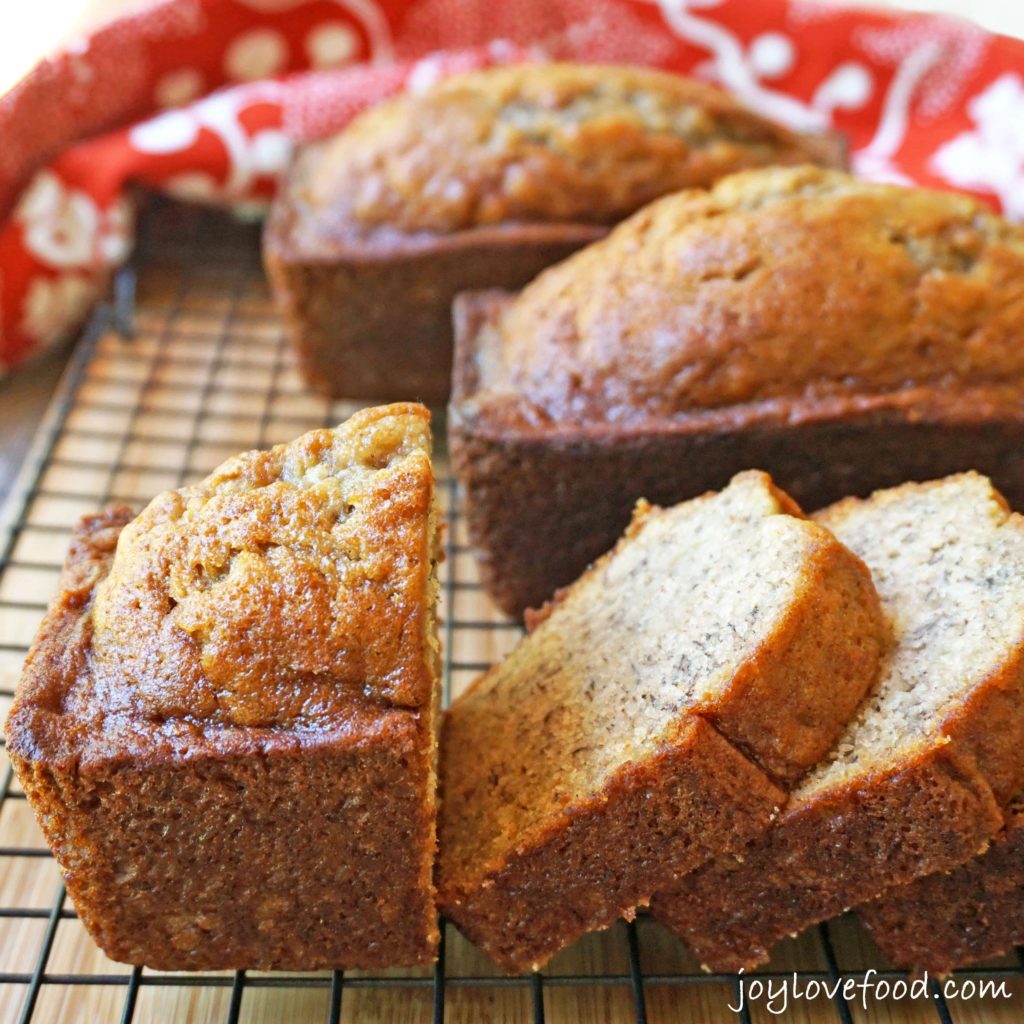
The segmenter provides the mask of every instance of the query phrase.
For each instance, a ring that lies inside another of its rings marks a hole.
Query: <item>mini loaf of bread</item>
[[[267,267],[307,381],[318,390],[348,397],[447,400],[451,373],[451,301],[458,291],[490,287],[520,288],[545,267],[601,236],[607,228],[655,198],[684,187],[708,185],[722,175],[750,166],[837,159],[821,139],[806,140],[748,111],[719,90],[672,74],[637,68],[555,64],[500,67],[449,78],[423,91],[411,91],[361,114],[341,135],[301,151],[269,219],[265,247]]]
[[[994,957],[1024,942],[1024,799],[1018,798],[1012,803],[1005,828],[998,834],[984,854],[951,871],[933,874],[886,894],[858,910],[872,937],[890,961],[897,967],[940,974]]]
[[[896,642],[883,668],[879,687],[866,700],[828,757],[799,784],[775,827],[735,854],[711,862],[652,900],[651,913],[690,945],[704,965],[723,971],[760,965],[776,941],[923,875],[956,867],[976,855],[1003,826],[1003,809],[1024,781],[1024,526],[983,476],[966,474],[927,484],[906,484],[863,501],[846,500],[815,517],[869,565]]]
[[[68,891],[88,932],[111,958],[164,970],[376,967],[430,962],[438,940],[433,883],[439,654],[435,631],[437,532],[427,410],[417,405],[365,410],[335,430],[316,430],[285,446],[233,458],[196,485],[162,494],[135,519],[123,508],[84,520],[72,545],[60,588],[29,655],[5,732],[14,767],[65,876]]]
[[[665,505],[723,485],[734,472],[755,464],[765,469],[805,507],[816,508],[850,494],[973,468],[992,474],[1014,505],[1024,502],[1024,307],[1024,227],[1009,224],[971,198],[859,181],[842,173],[806,167],[755,171],[728,178],[709,192],[690,191],[654,202],[596,244],[544,273],[517,297],[494,292],[463,297],[457,305],[457,354],[450,431],[453,462],[465,492],[470,538],[480,552],[486,582],[497,603],[514,615],[545,600],[614,542],[638,494]]]
[[[826,530],[800,517],[799,509],[760,472],[740,474],[725,490],[667,510],[641,508],[621,543],[546,609],[535,629],[506,658],[453,703],[443,724],[438,882],[440,906],[453,922],[510,973],[536,967],[586,931],[607,927],[677,875],[763,831],[785,801],[785,789],[825,753],[875,678],[885,640],[880,608],[865,567]]]

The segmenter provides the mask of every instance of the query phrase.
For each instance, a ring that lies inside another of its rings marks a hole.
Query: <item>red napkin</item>
[[[338,132],[360,109],[401,89],[417,88],[451,72],[502,61],[559,59],[650,65],[715,81],[761,113],[801,130],[834,128],[848,135],[855,171],[869,178],[971,190],[1017,218],[1024,217],[1024,43],[942,17],[858,11],[799,0],[164,0],[121,18],[41,65],[0,103],[0,375],[66,335],[82,318],[132,245],[133,205],[128,185],[140,185],[189,199],[251,207],[271,197],[295,143]]]

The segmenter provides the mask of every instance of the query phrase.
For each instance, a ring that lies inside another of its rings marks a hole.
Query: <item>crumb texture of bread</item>
[[[585,930],[604,927],[648,898],[657,885],[765,828],[791,784],[826,752],[875,679],[886,640],[881,612],[866,568],[825,530],[808,520],[762,473],[738,476],[726,490],[665,510],[641,508],[620,544],[555,601],[510,655],[460,696],[445,716],[441,781],[439,891],[442,910],[509,971],[542,962]]]
[[[362,411],[334,430],[315,431],[288,445],[231,459],[199,484],[159,496],[137,517],[121,508],[82,521],[71,548],[60,587],[32,646],[6,728],[12,762],[65,877],[69,895],[89,932],[112,959],[168,970],[376,967],[430,962],[438,944],[433,873],[436,844],[436,774],[440,660],[435,611],[440,540],[430,456],[429,413],[409,403]]]
[[[1024,785],[1024,762],[1018,764],[1017,739],[1024,739],[1024,721],[1014,722],[1024,710],[1024,582],[1024,519],[1011,512],[988,480],[972,472],[932,485],[912,485],[880,493],[868,501],[851,500],[834,505],[815,517],[868,563],[879,594],[893,624],[896,640],[878,687],[849,724],[833,751],[803,781],[800,793],[822,792],[891,765],[893,754],[934,742],[938,735],[969,741],[969,752],[1004,804]],[[1018,703],[1008,722],[985,723],[986,738],[980,745],[970,731],[966,716],[979,710],[977,703],[989,690],[1014,696]],[[997,742],[999,730],[1006,730],[1014,743]]]
[[[654,202],[617,227],[609,236],[545,272],[502,308],[476,341],[480,384],[466,415],[490,407],[516,422],[562,424],[624,423],[704,415],[709,425],[827,414],[856,397],[857,410],[962,399],[967,391],[1019,410],[1024,353],[1018,341],[1024,320],[1024,232],[970,197],[866,182],[841,172],[808,166],[747,171],[722,180],[712,190],[677,193]]]
[[[689,943],[703,962],[722,970],[756,966],[779,939],[923,875],[956,867],[976,854],[1004,822],[1001,810],[1024,781],[1020,750],[1024,740],[1024,526],[983,476],[965,474],[926,484],[908,484],[862,500],[850,499],[823,511],[816,518],[868,564],[894,637],[878,684],[843,731],[830,754],[799,783],[777,824],[736,856],[716,859],[652,901],[653,914]]]
[[[410,90],[363,113],[317,153],[316,166],[301,185],[298,197],[310,211],[319,211],[319,228],[328,231],[342,223],[354,231],[386,227],[400,233],[447,233],[507,222],[614,223],[657,197],[686,187],[701,186],[744,167],[815,161],[816,149],[800,137],[750,111],[719,89],[666,72],[628,67],[551,64],[498,67],[448,78],[422,91]]]
[[[857,910],[876,943],[893,966],[940,975],[1002,954],[1024,942],[1024,800],[1018,798],[1011,807],[1006,826],[982,855],[949,872],[940,872],[893,890]]]

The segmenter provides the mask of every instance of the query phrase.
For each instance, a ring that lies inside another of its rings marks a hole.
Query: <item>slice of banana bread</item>
[[[452,334],[451,303],[458,291],[491,287],[520,288],[542,270],[604,234],[607,228],[659,196],[685,187],[706,186],[723,175],[746,167],[834,160],[837,156],[817,139],[806,140],[744,108],[724,92],[674,74],[636,67],[537,64],[499,67],[447,78],[425,89],[409,91],[360,115],[338,136],[300,151],[269,218],[265,241],[266,264],[306,378],[315,388],[348,397],[447,400],[450,387]]]
[[[437,532],[427,410],[414,404],[364,410],[336,429],[314,431],[285,446],[232,458],[197,485],[159,495],[136,519],[124,508],[84,520],[72,545],[61,586],[29,655],[7,726],[8,749],[25,792],[63,871],[74,906],[95,941],[114,959],[166,970],[372,967],[429,962],[438,941],[433,883],[439,654],[435,631]]]
[[[888,892],[857,911],[886,957],[897,967],[941,974],[999,955],[1024,942],[1024,797],[1019,797],[1012,802],[1005,827],[994,839],[984,854],[949,872],[940,872]]]
[[[536,967],[587,930],[606,927],[647,900],[659,885],[766,828],[785,800],[785,788],[824,755],[876,677],[885,640],[884,624],[868,572],[827,530],[801,517],[798,508],[762,474],[748,471],[723,490],[664,511],[640,508],[623,540],[555,601],[507,659],[474,683],[447,711],[442,731],[439,902],[449,918],[509,972]]]
[[[719,971],[761,964],[776,941],[922,875],[955,867],[977,854],[1004,824],[1002,810],[1024,781],[1024,518],[1012,513],[985,477],[964,474],[925,484],[910,484],[878,493],[866,500],[845,500],[815,516],[869,565],[896,642],[886,661],[879,686],[866,700],[827,758],[800,783],[775,826],[741,851],[709,863],[652,900],[652,913],[692,947],[702,962]]]
[[[627,522],[636,495],[666,506],[724,485],[735,472],[757,465],[805,507],[815,509],[850,495],[972,469],[990,474],[1015,507],[1024,504],[1024,345],[1024,226],[1009,223],[971,197],[867,182],[838,172],[804,168],[773,168],[731,176],[709,191],[683,192],[651,203],[599,242],[545,272],[517,296],[489,293],[459,296],[456,365],[449,429],[453,465],[464,490],[467,525],[490,593],[512,615],[544,601],[612,544]],[[558,502],[551,502],[551,480],[558,481]]]

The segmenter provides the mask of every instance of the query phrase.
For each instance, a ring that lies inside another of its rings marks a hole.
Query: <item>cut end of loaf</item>
[[[815,517],[868,564],[893,635],[878,684],[846,727],[831,752],[796,788],[778,824],[747,846],[742,857],[717,857],[655,899],[654,915],[720,971],[765,963],[773,943],[897,886],[956,866],[976,855],[1002,823],[998,793],[1019,790],[1024,698],[1024,524],[983,476],[967,473],[923,484],[912,483],[834,505]]]
[[[738,474],[726,489],[668,509],[640,507],[624,538],[536,619],[533,632],[455,702],[446,717],[442,780],[440,891],[442,909],[500,962],[515,969],[553,952],[585,930],[604,926],[649,898],[665,881],[767,827],[784,797],[773,778],[803,772],[830,744],[845,718],[822,708],[854,707],[875,678],[882,625],[867,570],[824,529],[800,517],[798,507],[761,472]],[[682,751],[682,764],[709,745],[758,801],[715,790],[712,777],[691,769],[659,781],[660,766]],[[663,818],[630,805],[669,781],[685,797]],[[561,936],[539,925],[555,900],[565,902]],[[609,821],[643,821],[612,841]],[[551,891],[552,872],[568,872],[564,890]],[[611,887],[598,868],[603,864],[619,865]],[[808,630],[819,642],[802,648]]]
[[[974,472],[922,484],[914,483],[876,493],[866,500],[849,499],[820,512],[815,518],[867,562],[894,635],[894,645],[876,689],[841,736],[829,757],[808,777],[802,791],[813,793],[875,770],[885,770],[920,751],[947,742],[947,727],[960,716],[962,709],[1012,662],[1019,662],[1024,638],[1024,519],[1012,512],[988,479]]]

